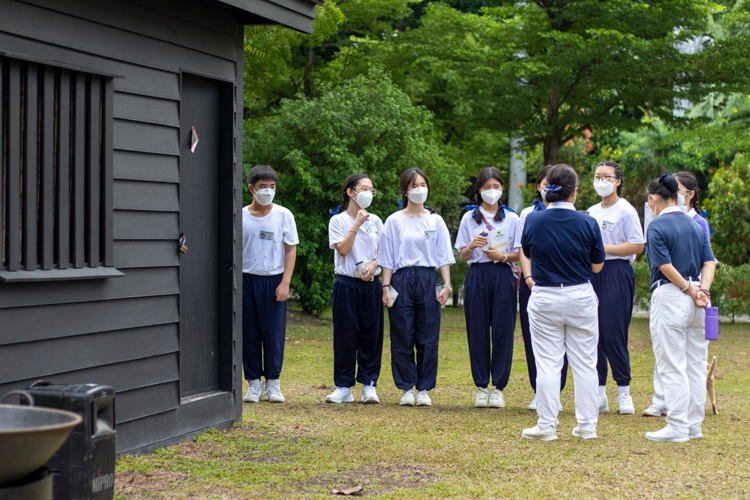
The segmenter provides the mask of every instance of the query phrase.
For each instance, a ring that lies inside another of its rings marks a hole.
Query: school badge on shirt
[[[609,232],[613,231],[615,227],[616,222],[611,222],[604,220],[602,222],[602,230]]]
[[[273,241],[273,232],[265,231],[261,230],[260,233],[259,239],[262,240]]]
[[[424,239],[427,240],[436,240],[436,236],[437,232],[436,230],[425,230],[424,233]]]
[[[377,231],[377,225],[375,221],[370,221],[368,220],[365,226],[365,229],[368,234],[376,233]]]

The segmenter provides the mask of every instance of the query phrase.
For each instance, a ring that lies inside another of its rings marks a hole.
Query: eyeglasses
[[[608,182],[613,183],[617,178],[616,176],[608,175],[596,175],[592,178],[595,182],[597,181],[604,180]]]
[[[371,192],[373,196],[376,196],[377,192],[376,189],[367,187],[362,187],[359,192],[363,192],[367,191]]]

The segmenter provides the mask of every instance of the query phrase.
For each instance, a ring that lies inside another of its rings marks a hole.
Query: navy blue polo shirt
[[[593,273],[590,265],[604,263],[605,253],[599,226],[594,218],[584,213],[577,212],[572,204],[565,202],[555,202],[550,204],[547,210],[530,213],[526,219],[521,242],[524,254],[531,260],[533,281],[538,285],[545,286],[579,284],[591,280]]]
[[[703,262],[715,260],[710,245],[703,228],[689,216],[685,214],[677,207],[668,207],[654,220],[649,225],[647,231],[647,244],[646,255],[649,264],[652,284],[659,280],[667,279],[665,275],[659,270],[659,266],[671,263],[683,277],[698,277],[701,273]]]

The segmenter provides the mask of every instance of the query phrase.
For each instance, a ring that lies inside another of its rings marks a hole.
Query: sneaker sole
[[[665,417],[666,415],[666,413],[655,414],[644,411],[642,414],[642,416],[647,417]]]
[[[537,437],[533,437],[525,435],[522,434],[524,438],[531,440],[540,441],[554,441],[559,439],[556,435],[551,436]]]
[[[491,408],[505,408],[505,403],[490,403],[489,406]]]
[[[331,398],[327,397],[326,399],[326,403],[333,403],[337,404],[344,403],[353,402],[354,400],[354,398],[353,397],[349,398],[346,398],[340,401],[336,401]]]
[[[673,439],[657,439],[650,437],[646,434],[646,439],[656,442],[670,442],[681,443],[685,443],[689,441],[688,437]]]
[[[413,402],[399,402],[399,405],[402,406],[415,406],[415,403]]]
[[[475,402],[474,407],[477,408],[486,408],[490,407],[489,402],[486,404],[480,404]]]
[[[379,399],[371,398],[367,399],[369,400],[362,400],[363,404],[378,404],[380,403]]]
[[[243,398],[243,402],[248,403],[258,403],[260,400],[247,399]]]
[[[431,407],[432,405],[432,403],[417,402],[416,405],[416,406],[427,407]]]
[[[635,409],[633,408],[632,410],[628,409],[621,409],[619,410],[619,414],[624,415],[634,415],[635,413]]]
[[[592,439],[598,439],[598,437],[594,432],[593,436],[592,434],[581,434],[574,432],[573,430],[572,435],[579,438],[587,440]]]

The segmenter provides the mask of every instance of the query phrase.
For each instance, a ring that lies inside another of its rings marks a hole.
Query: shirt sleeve
[[[381,267],[393,270],[395,266],[392,238],[392,234],[393,221],[389,217],[383,227],[382,233],[379,240],[378,253],[376,261]]]
[[[336,244],[341,243],[346,236],[347,232],[346,231],[341,217],[333,216],[329,222],[329,248],[334,249]]]
[[[443,219],[438,215],[435,216],[438,218],[436,240],[437,253],[438,267],[442,267],[444,265],[448,265],[455,264],[455,259],[451,245],[450,233]]]
[[[532,249],[531,240],[528,229],[528,224],[524,224],[521,233],[521,248],[525,256],[529,259],[531,259],[531,253]]]
[[[628,242],[635,244],[644,244],[643,230],[637,213],[630,213],[625,216],[623,222],[623,228],[624,234]]]
[[[599,264],[603,263],[606,257],[604,249],[603,241],[600,228],[598,224],[595,219],[591,219],[591,225],[593,236],[593,243],[590,255],[591,260],[592,264]]]
[[[248,210],[245,208],[243,208],[242,212],[243,226],[242,224],[243,230],[243,249],[247,244],[247,243],[249,236],[248,232],[246,229],[244,222],[245,216],[246,218],[245,212]]]
[[[665,264],[671,264],[672,262],[668,247],[662,234],[657,228],[650,224],[647,233],[647,237],[649,249],[649,266],[653,269]]]
[[[472,239],[470,233],[468,221],[470,216],[468,211],[463,217],[460,223],[455,244],[455,248],[459,251],[470,244]]]
[[[298,245],[299,241],[296,224],[294,216],[291,211],[287,211],[285,215],[283,229],[283,242],[288,245]]]
[[[513,253],[518,252],[519,248],[521,244],[522,228],[518,217],[512,217],[509,222],[510,222],[510,243],[508,253]]]

